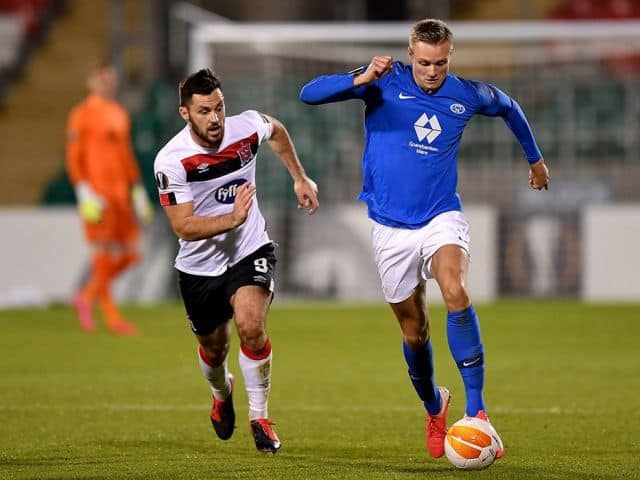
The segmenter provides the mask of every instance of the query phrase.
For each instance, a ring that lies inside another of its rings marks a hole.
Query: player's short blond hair
[[[414,24],[411,30],[409,38],[409,44],[412,45],[416,42],[423,42],[429,44],[436,45],[448,41],[453,43],[453,34],[451,30],[444,21],[437,19],[423,19]]]

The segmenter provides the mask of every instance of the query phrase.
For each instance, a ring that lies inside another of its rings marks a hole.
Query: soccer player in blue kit
[[[485,366],[478,316],[471,302],[467,286],[469,259],[469,223],[462,211],[461,201],[457,192],[457,154],[464,128],[474,114],[501,117],[517,138],[529,163],[529,187],[536,190],[548,189],[549,173],[525,116],[517,102],[491,84],[462,78],[449,73],[454,35],[444,22],[434,19],[417,21],[410,32],[408,52],[412,64],[406,65],[387,56],[374,56],[368,66],[346,74],[325,75],[315,78],[303,87],[299,99],[313,105],[361,98],[365,103],[365,144],[362,161],[363,185],[359,198],[368,205],[368,215],[373,222],[372,233],[374,256],[379,271],[384,296],[396,316],[403,334],[403,349],[410,379],[426,409],[426,442],[429,453],[436,458],[443,456],[447,414],[450,396],[448,389],[436,386],[425,297],[425,280],[433,277],[440,287],[447,310],[447,334],[450,351],[459,369],[465,387],[467,416],[488,419],[483,393]],[[504,446],[494,429],[499,446],[497,458],[504,456]]]

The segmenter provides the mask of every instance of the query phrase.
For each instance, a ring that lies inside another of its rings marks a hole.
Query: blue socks
[[[408,367],[409,376],[418,395],[424,403],[426,409],[430,415],[437,415],[441,409],[441,400],[439,390],[435,384],[431,342],[428,340],[425,345],[414,351],[403,341],[403,351]]]
[[[472,305],[464,310],[456,312],[449,312],[447,316],[447,335],[450,350],[461,374],[466,394],[466,415],[475,416],[479,410],[486,410],[482,392],[484,384],[484,350],[481,341],[478,317]]]

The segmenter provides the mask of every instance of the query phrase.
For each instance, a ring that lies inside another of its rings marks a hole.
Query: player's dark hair
[[[428,44],[437,45],[446,41],[453,42],[453,34],[451,30],[444,21],[437,19],[424,19],[415,23],[412,28],[409,39],[410,46],[411,45],[416,42],[423,42]]]
[[[181,106],[186,106],[191,101],[193,94],[206,95],[211,93],[215,90],[221,88],[221,83],[214,73],[211,69],[206,68],[191,74],[185,79],[180,82],[179,87],[179,100]]]

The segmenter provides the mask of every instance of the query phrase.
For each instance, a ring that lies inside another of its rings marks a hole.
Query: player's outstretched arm
[[[366,88],[357,88],[366,85],[380,78],[390,72],[393,68],[393,59],[389,56],[375,56],[367,67],[361,67],[348,73],[328,75],[323,75],[315,78],[309,82],[301,89],[299,97],[302,102],[311,105],[316,105],[342,101],[359,98],[363,100]]]
[[[164,206],[163,208],[176,235],[181,239],[187,241],[196,241],[211,237],[231,230],[243,224],[247,218],[255,196],[256,188],[247,182],[237,188],[233,209],[232,213],[211,217],[198,216],[194,215],[193,201],[175,205]]]
[[[549,171],[547,167],[544,162],[544,158],[540,158],[537,162],[530,164],[529,177],[529,185],[531,189],[537,190],[541,190],[543,189],[548,190],[548,186],[550,181]]]
[[[276,154],[281,160],[289,172],[294,182],[294,189],[298,202],[298,208],[303,209],[308,209],[309,215],[314,213],[319,209],[319,204],[317,196],[318,192],[316,183],[308,177],[298,157],[293,143],[288,132],[282,123],[276,118],[264,115],[272,125],[272,134],[268,141],[269,145]]]

